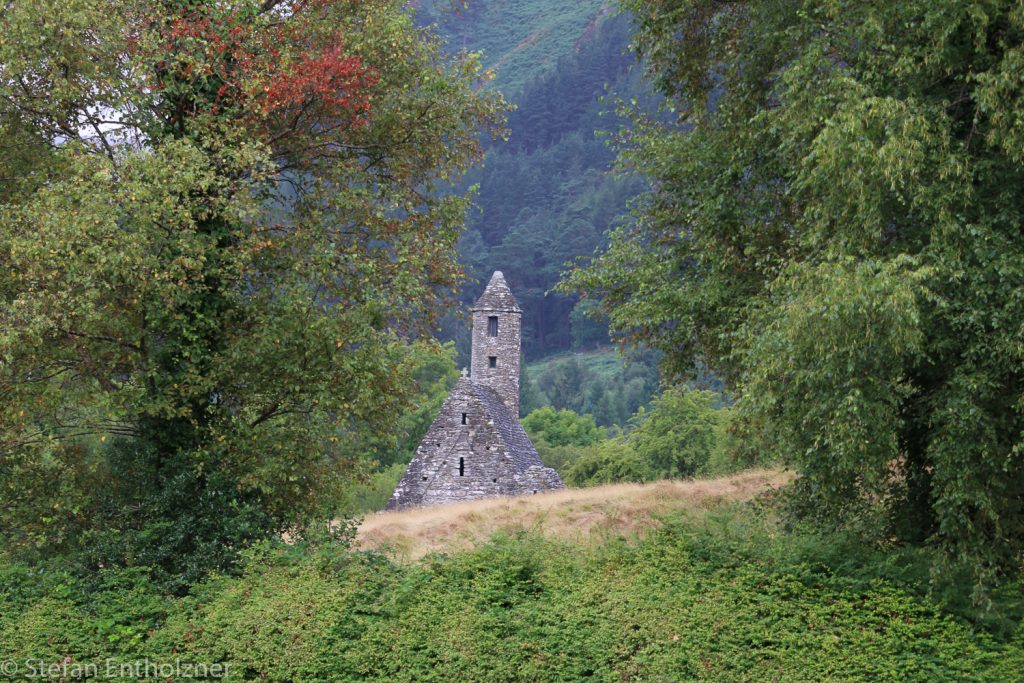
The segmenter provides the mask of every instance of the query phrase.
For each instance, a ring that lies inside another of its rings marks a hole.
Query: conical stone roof
[[[476,311],[489,311],[522,313],[501,271],[495,271],[486,288],[471,310]]]

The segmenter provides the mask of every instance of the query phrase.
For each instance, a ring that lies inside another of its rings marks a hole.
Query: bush
[[[532,411],[522,419],[522,424],[530,436],[544,465],[554,468],[565,480],[574,462],[589,452],[591,447],[607,439],[607,430],[603,427],[598,427],[592,415],[580,415],[568,409],[560,410],[547,406]]]
[[[681,386],[668,389],[653,400],[651,409],[647,411],[641,409],[634,417],[633,422],[636,426],[628,439],[640,458],[649,464],[659,477],[687,477],[705,469],[708,465],[713,452],[719,447],[720,431],[723,414],[714,407],[716,396],[710,392],[700,391]]]
[[[0,650],[5,658],[21,663],[31,660],[47,663],[60,663],[68,657],[74,662],[95,661],[108,658],[118,661],[130,661],[144,653],[150,633],[161,627],[169,612],[179,603],[165,595],[141,568],[105,570],[85,582],[58,567],[29,567],[22,565],[10,565],[0,570]]]
[[[588,448],[573,445],[561,446],[552,446],[543,440],[535,440],[534,444],[541,460],[545,465],[556,470],[564,481],[573,464],[580,458],[589,452]]]
[[[349,492],[345,507],[345,513],[357,514],[384,510],[386,504],[407,468],[407,464],[395,463],[373,473],[367,481],[354,486]]]
[[[596,425],[592,415],[580,415],[568,409],[558,410],[548,406],[533,411],[522,419],[522,423],[533,441],[542,440],[551,446],[589,446],[606,438],[606,430]]]
[[[721,401],[719,394],[693,389],[685,385],[667,389],[653,400],[651,409],[640,408],[630,421],[631,431],[624,436],[609,438],[607,430],[597,426],[592,416],[546,407],[532,411],[523,421],[544,463],[555,468],[569,485],[585,486],[624,481],[649,481],[654,479],[727,474],[758,464],[754,451],[741,449],[733,430],[733,412],[731,408],[717,406]]]
[[[572,486],[592,486],[620,482],[643,482],[657,479],[656,473],[649,464],[626,440],[616,439],[603,442],[574,461],[567,472],[566,483]]]

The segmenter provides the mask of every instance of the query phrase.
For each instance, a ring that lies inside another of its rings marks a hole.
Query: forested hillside
[[[574,3],[534,0],[530,2],[473,2],[465,9],[454,12],[446,1],[420,8],[420,21],[436,21],[452,50],[483,51],[485,66],[495,69],[494,85],[517,107],[508,118],[509,140],[489,142],[483,164],[468,174],[463,187],[478,186],[478,193],[458,252],[469,276],[463,287],[462,303],[471,303],[493,270],[503,270],[524,311],[523,349],[528,361],[564,350],[592,347],[609,341],[604,326],[585,319],[575,297],[551,292],[568,262],[606,245],[605,233],[626,214],[630,200],[646,187],[642,179],[611,174],[615,151],[598,131],[617,129],[622,121],[605,114],[617,99],[643,99],[644,85],[628,49],[631,21],[602,0]],[[468,355],[468,325],[454,314],[446,318],[441,337],[456,340],[461,364]]]
[[[591,40],[600,20],[618,10],[610,0],[584,0],[568,3],[557,0],[477,0],[468,3],[457,0],[421,0],[415,2],[418,24],[436,26],[452,51],[477,51],[485,53],[485,66],[495,69],[494,86],[507,93],[516,94],[532,81],[554,72],[560,59],[575,50],[583,43]]]

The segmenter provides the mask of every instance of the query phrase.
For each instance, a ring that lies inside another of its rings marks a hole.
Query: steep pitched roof
[[[538,454],[528,435],[517,418],[510,413],[507,407],[496,392],[488,386],[469,380],[471,384],[471,390],[476,398],[481,402],[496,428],[512,459],[515,469],[520,472],[525,472],[530,466],[543,466]]]
[[[386,509],[393,510],[424,505],[448,503],[502,495],[518,495],[563,488],[564,484],[555,470],[544,466],[526,431],[493,388],[464,376],[458,381],[422,440],[413,458],[387,504]],[[463,458],[472,463],[472,472],[468,466],[463,478]]]
[[[501,271],[495,271],[485,290],[473,306],[472,311],[481,310],[522,313]]]

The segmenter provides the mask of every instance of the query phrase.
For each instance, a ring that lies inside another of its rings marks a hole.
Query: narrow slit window
[[[490,356],[489,359],[489,367],[492,368],[496,368],[497,366],[497,357],[495,356]]]
[[[491,337],[496,337],[498,334],[498,316],[488,316],[488,335]]]
[[[464,476],[465,472],[465,466],[464,457],[460,457],[459,462],[459,475],[460,477]]]
[[[462,424],[467,426],[468,422],[468,414],[464,412],[462,414]]]

